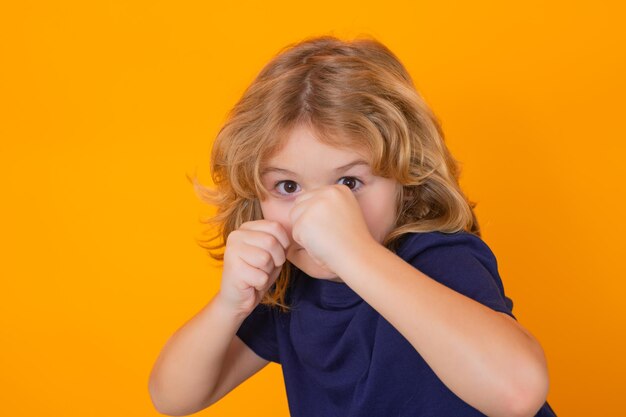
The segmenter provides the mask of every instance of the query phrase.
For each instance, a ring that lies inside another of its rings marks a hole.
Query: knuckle
[[[255,275],[254,279],[256,285],[260,285],[261,286],[266,284],[268,278],[268,274],[261,270],[257,269]]]
[[[281,224],[277,221],[272,221],[271,223],[271,227],[274,232],[274,233],[278,234],[282,233],[283,228]]]
[[[262,265],[265,265],[269,263],[272,259],[272,257],[270,253],[264,251],[259,254],[259,260]]]
[[[274,236],[267,234],[262,237],[262,243],[264,246],[269,248],[275,244],[275,240]]]
[[[256,285],[256,284],[259,279],[258,269],[251,267],[253,268],[248,268],[245,273],[246,274],[242,276],[242,280],[246,282],[247,285],[252,285],[250,286]]]
[[[280,265],[284,264],[286,261],[286,253],[283,251],[281,251],[279,255],[279,259]]]
[[[242,232],[238,229],[231,231],[228,235],[226,239],[226,243],[229,244],[231,244],[238,240]]]
[[[244,230],[242,231],[250,230],[254,230],[255,226],[256,225],[257,225],[259,221],[257,220],[250,220],[242,223],[236,230]]]

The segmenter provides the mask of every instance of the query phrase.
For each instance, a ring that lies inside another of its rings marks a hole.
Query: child
[[[151,372],[149,388],[153,404],[162,414],[187,415],[208,407],[272,361],[282,365],[290,413],[294,416],[555,416],[547,402],[548,374],[543,350],[537,340],[515,320],[512,300],[505,295],[494,255],[481,238],[473,205],[460,190],[458,166],[446,147],[440,124],[418,93],[402,63],[384,46],[372,38],[344,41],[328,36],[305,40],[282,51],[260,73],[229,115],[215,142],[211,162],[215,191],[195,183],[201,198],[219,208],[216,216],[209,221],[217,226],[221,242],[204,246],[210,250],[225,248],[223,254],[210,253],[224,263],[220,289],[213,299],[167,341]]]

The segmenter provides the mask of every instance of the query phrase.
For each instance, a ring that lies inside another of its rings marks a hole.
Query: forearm
[[[175,415],[185,415],[196,411],[211,393],[217,383],[228,347],[244,318],[234,316],[221,306],[219,296],[216,296],[200,311],[172,335],[163,348],[153,367],[149,381],[149,389],[152,400],[156,408],[163,413]]]
[[[433,280],[379,244],[364,244],[353,249],[339,262],[334,270],[345,282],[399,331],[420,354],[446,386],[464,401],[489,416],[534,415],[547,396],[547,371],[543,352],[536,340],[512,319],[481,304]]]

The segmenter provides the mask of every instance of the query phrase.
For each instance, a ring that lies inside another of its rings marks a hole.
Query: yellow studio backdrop
[[[548,357],[551,385],[548,401],[561,416],[623,415],[626,338],[624,243],[626,209],[624,163],[626,73],[624,11],[619,1],[566,1],[509,3],[498,1],[318,1],[311,5],[282,1],[246,2],[68,2],[5,1],[0,7],[0,178],[1,191],[0,386],[3,416],[155,416],[147,388],[149,372],[160,350],[172,333],[206,304],[219,288],[220,268],[197,243],[204,227],[199,221],[213,212],[197,199],[185,175],[195,172],[207,184],[210,146],[227,113],[263,65],[283,46],[312,35],[333,34],[347,39],[366,32],[389,46],[407,66],[419,89],[442,122],[449,147],[462,165],[462,186],[475,202],[485,239],[497,257],[502,279],[519,321],[539,339]],[[288,416],[288,409],[280,367],[272,363],[201,416]]]

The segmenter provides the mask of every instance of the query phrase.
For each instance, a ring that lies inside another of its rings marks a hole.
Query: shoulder
[[[410,233],[403,236],[396,252],[398,256],[408,262],[415,261],[422,257],[450,254],[454,254],[458,255],[463,254],[475,256],[485,262],[496,262],[495,256],[490,248],[481,238],[474,234],[464,231],[460,231],[452,233],[438,232]]]
[[[396,254],[408,263],[412,265],[431,278],[498,311],[504,312],[515,318],[512,313],[513,301],[505,295],[504,288],[498,269],[496,257],[490,248],[480,237],[464,231],[453,233],[434,232],[418,233],[410,233],[401,237]]]

